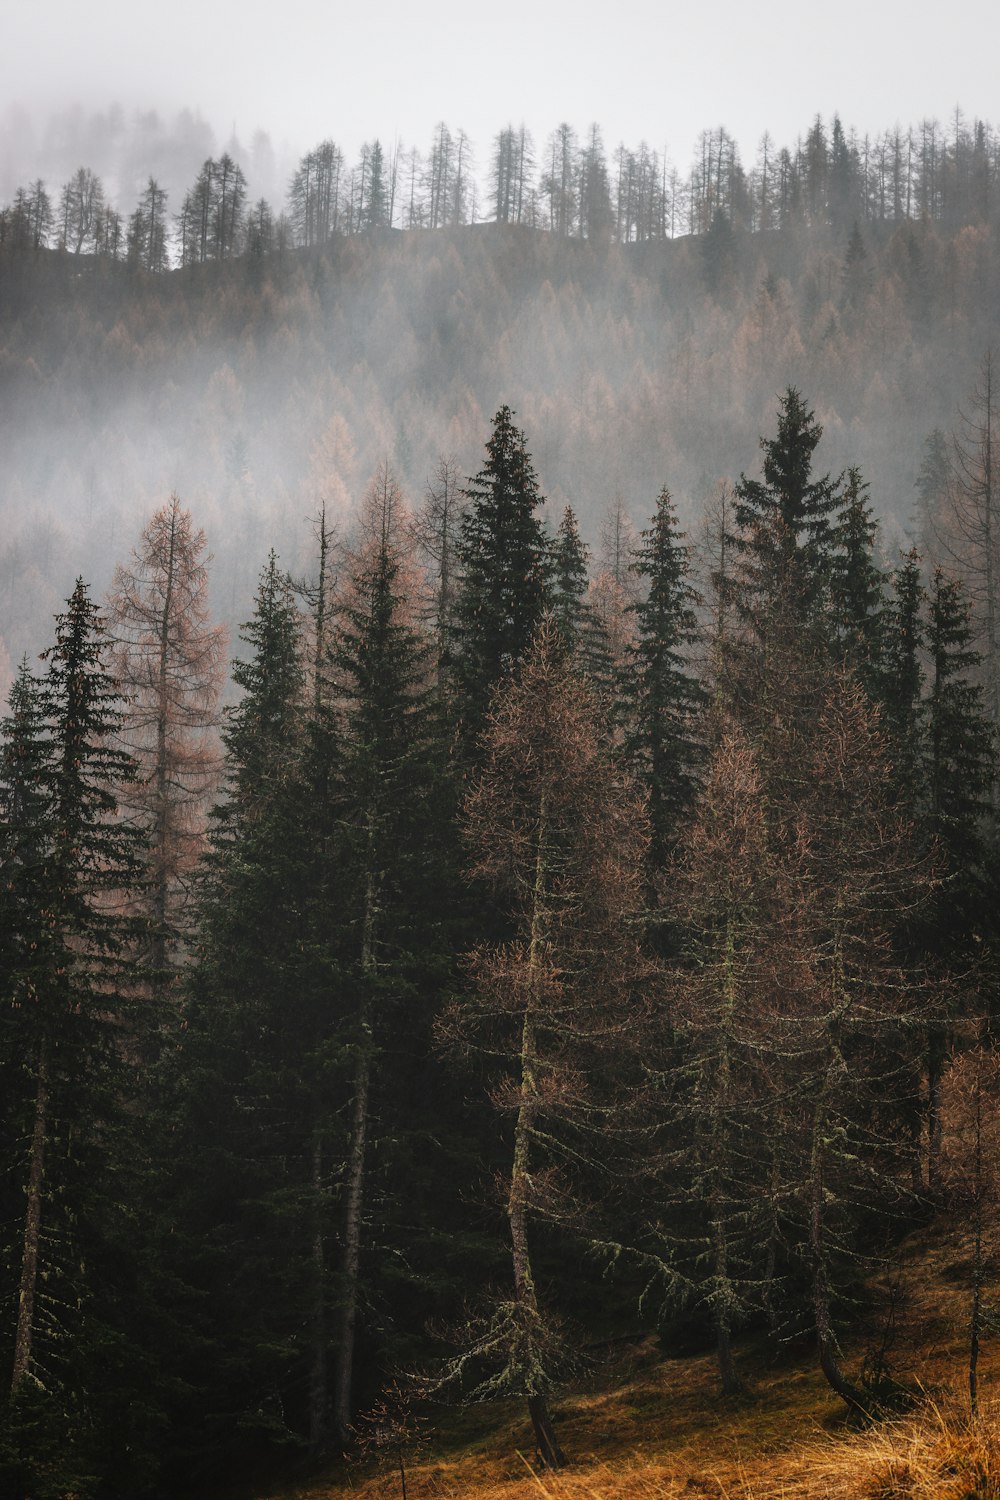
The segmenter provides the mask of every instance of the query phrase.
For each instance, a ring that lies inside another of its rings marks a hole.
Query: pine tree
[[[853,668],[868,691],[874,695],[878,690],[878,676],[881,663],[885,575],[873,559],[878,527],[868,496],[869,489],[856,466],[848,469],[835,529],[831,594],[832,621],[839,653]]]
[[[107,673],[108,641],[96,607],[79,580],[65,612],[57,617],[55,643],[44,655],[48,673],[37,685],[23,669],[16,685],[3,764],[5,903],[15,925],[8,931],[6,984],[13,1012],[6,1026],[21,1066],[4,1106],[4,1135],[26,1151],[15,1159],[24,1194],[15,1303],[10,1420],[25,1472],[59,1461],[63,1475],[106,1472],[114,1466],[107,1447],[110,1396],[138,1372],[125,1373],[136,1331],[124,1328],[117,1276],[134,1274],[135,1245],[122,1239],[123,1198],[128,1192],[123,1134],[132,1085],[129,1063],[135,1036],[132,960],[138,933],[122,911],[140,876],[136,829],[117,818],[119,791],[135,777],[134,761],[115,745],[123,707],[116,683]],[[137,1461],[144,1402],[137,1400],[130,1426]]]
[[[553,620],[568,649],[572,651],[581,645],[587,619],[588,559],[587,550],[580,536],[575,514],[570,506],[566,506],[560,522],[552,554],[551,606]]]
[[[983,688],[977,679],[980,657],[974,646],[968,606],[961,584],[936,568],[929,595],[926,640],[929,663],[928,693],[924,711],[923,797],[921,823],[938,863],[942,881],[915,936],[937,974],[963,974],[968,992],[964,1002],[979,1010],[980,1002],[971,998],[978,987],[992,992],[996,980],[991,968],[997,894],[995,866],[988,836],[992,823],[991,795],[996,775],[996,738],[986,715]],[[951,1026],[940,1018],[928,1028],[926,1118],[927,1187],[938,1187],[941,1147],[941,1094]]]
[[[691,581],[690,553],[677,526],[675,508],[666,487],[660,493],[651,527],[644,531],[631,570],[646,588],[631,608],[635,621],[635,639],[628,647],[621,681],[626,755],[639,782],[648,790],[651,833],[650,859],[653,869],[664,868],[693,795],[700,752],[697,719],[705,697],[690,664],[690,653],[699,633],[695,611],[699,599]]]
[[[928,826],[947,862],[947,878],[934,906],[942,930],[939,937],[953,966],[968,962],[972,952],[993,925],[994,886],[985,830],[989,827],[996,766],[995,737],[986,715],[983,689],[976,677],[981,658],[974,647],[968,607],[961,584],[936,568],[930,590],[927,641],[930,669],[926,715]]]
[[[458,552],[460,579],[455,605],[455,676],[457,707],[467,745],[472,745],[484,729],[491,695],[517,668],[541,620],[548,596],[549,550],[536,510],[543,503],[523,433],[514,426],[512,410],[504,405],[497,414],[486,450],[486,464],[465,490],[467,502]]]
[[[459,1378],[471,1362],[483,1366],[478,1398],[512,1393],[525,1397],[542,1463],[556,1469],[565,1462],[553,1425],[548,1401],[563,1356],[560,1337],[537,1284],[532,1252],[532,1232],[539,1222],[578,1217],[581,1165],[600,1160],[620,1100],[610,1087],[636,1021],[634,998],[645,971],[633,934],[641,905],[641,869],[645,835],[640,797],[609,762],[595,701],[568,663],[553,626],[545,624],[517,679],[501,688],[488,725],[483,773],[465,804],[466,835],[474,856],[473,876],[489,883],[509,907],[513,936],[509,943],[476,948],[470,960],[471,987],[442,1018],[442,1033],[456,1048],[481,1055],[492,1064],[494,1107],[513,1122],[504,1181],[513,1293],[493,1307],[452,1369]]]
[[[342,963],[351,1009],[344,1019],[343,1045],[350,1075],[347,1085],[350,1101],[342,1195],[342,1250],[335,1335],[336,1348],[332,1419],[338,1441],[347,1441],[353,1416],[353,1366],[362,1281],[363,1225],[372,1154],[370,1102],[384,1070],[381,1056],[393,1025],[399,1026],[421,964],[432,962],[432,943],[424,954],[416,920],[420,885],[434,867],[434,847],[439,838],[429,819],[437,802],[431,782],[430,657],[407,614],[412,605],[402,590],[405,525],[402,496],[390,472],[383,467],[366,496],[361,543],[349,565],[333,658],[341,746],[339,798],[344,822],[340,857],[350,882]]]
[[[661,1279],[670,1302],[705,1306],[714,1326],[722,1392],[731,1394],[742,1388],[732,1349],[732,1331],[753,1312],[774,1300],[773,1244],[767,1244],[779,1206],[766,1210],[773,1171],[767,1144],[773,1138],[768,1112],[769,1059],[777,1042],[778,977],[786,970],[790,934],[780,868],[771,846],[761,778],[753,751],[736,725],[723,719],[716,732],[717,745],[672,866],[667,900],[685,936],[683,960],[673,978],[672,1035],[657,1075],[666,1091],[665,1112],[674,1125],[671,1151],[652,1163],[658,1253],[647,1263]]]
[[[760,635],[776,622],[776,612],[790,617],[797,627],[805,626],[823,605],[829,582],[832,517],[839,500],[839,481],[812,477],[813,456],[823,431],[795,388],[789,387],[780,402],[778,428],[775,439],[762,438],[763,481],[749,479],[743,474],[734,489],[737,532],[733,546],[740,560],[737,600],[741,615]]]
[[[575,514],[571,506],[566,506],[560,523],[552,551],[551,607],[553,622],[580,670],[586,672],[596,690],[611,692],[613,672],[611,644],[592,603],[589,573],[590,551],[580,536]]]
[[[261,574],[253,615],[240,634],[248,653],[232,667],[243,698],[225,714],[225,800],[216,808],[202,882],[196,952],[185,1019],[170,1077],[170,1129],[162,1165],[172,1220],[184,1229],[165,1240],[177,1318],[185,1334],[172,1372],[178,1396],[172,1418],[181,1450],[202,1465],[253,1464],[274,1446],[301,1441],[300,1406],[290,1395],[304,1386],[311,1349],[300,1333],[313,1314],[314,1195],[312,1186],[313,1102],[317,1085],[316,956],[304,920],[316,883],[310,831],[318,812],[299,795],[305,689],[299,618],[288,581],[272,552]],[[203,1344],[213,1350],[210,1372],[193,1353]]]
[[[923,803],[922,745],[923,741],[923,673],[921,655],[924,639],[923,606],[925,595],[921,579],[921,560],[918,553],[910,550],[892,576],[892,593],[887,606],[883,634],[883,668],[878,698],[884,709],[886,726],[892,742],[894,771],[897,786],[914,816]]]

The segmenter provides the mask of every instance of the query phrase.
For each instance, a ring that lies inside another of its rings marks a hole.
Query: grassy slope
[[[712,1357],[665,1360],[652,1340],[632,1347],[587,1384],[565,1394],[556,1406],[559,1434],[573,1466],[559,1476],[539,1475],[531,1467],[532,1443],[525,1412],[515,1403],[437,1415],[434,1437],[407,1472],[407,1497],[460,1497],[464,1500],[526,1500],[544,1495],[571,1500],[696,1500],[699,1495],[725,1500],[821,1500],[1000,1500],[1000,1381],[1000,1354],[987,1341],[980,1358],[981,1420],[971,1425],[967,1415],[967,1245],[961,1233],[931,1230],[910,1238],[901,1255],[898,1330],[891,1357],[894,1377],[924,1389],[925,1399],[913,1414],[864,1432],[852,1431],[806,1350],[775,1367],[754,1363],[751,1347],[742,1350],[744,1366],[753,1372],[751,1394],[739,1401],[719,1400]],[[401,1494],[398,1472],[377,1473],[371,1467],[337,1468],[320,1481],[274,1493],[267,1500],[331,1500],[351,1494],[366,1500]],[[844,1351],[856,1366],[865,1345],[858,1339]]]

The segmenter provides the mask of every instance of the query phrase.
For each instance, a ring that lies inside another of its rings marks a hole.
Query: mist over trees
[[[724,130],[703,133],[691,173],[676,173],[645,148],[607,150],[596,127],[579,137],[567,124],[543,144],[519,126],[505,126],[485,152],[442,123],[424,153],[372,140],[353,165],[329,139],[289,166],[273,202],[257,196],[252,153],[204,145],[172,186],[157,159],[153,126],[137,133],[133,195],[115,197],[95,168],[72,166],[61,180],[30,179],[0,211],[4,551],[0,566],[7,674],[60,601],[51,573],[71,557],[102,585],[120,540],[173,490],[194,499],[215,551],[221,612],[232,630],[265,548],[301,534],[294,523],[324,502],[346,515],[378,463],[388,457],[409,493],[419,494],[445,452],[472,473],[483,423],[506,400],[539,435],[533,458],[554,518],[569,504],[591,546],[613,496],[640,522],[642,497],[668,480],[684,527],[720,481],[733,481],[776,396],[790,380],[809,390],[826,429],[831,469],[861,465],[890,560],[897,546],[925,539],[941,499],[925,466],[931,433],[948,445],[970,403],[997,318],[997,142],[992,127],[957,114],[944,128],[930,121],[865,143],[838,122],[815,121],[793,150],[764,140],[758,162],[745,169]]]

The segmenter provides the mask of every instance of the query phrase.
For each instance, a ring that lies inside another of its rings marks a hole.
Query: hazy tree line
[[[569,506],[549,524],[526,437],[502,407],[472,479],[445,458],[415,509],[383,465],[346,534],[320,508],[309,575],[293,580],[273,553],[265,560],[233,673],[238,695],[215,736],[225,643],[208,610],[206,540],[176,497],[151,518],[101,609],[78,580],[40,666],[19,669],[0,745],[0,943],[4,1274],[0,1342],[11,1378],[0,1431],[0,1474],[16,1496],[178,1493],[339,1452],[394,1370],[433,1400],[521,1398],[543,1463],[565,1461],[550,1401],[591,1335],[656,1323],[668,1347],[684,1336],[713,1341],[724,1392],[754,1381],[739,1330],[766,1332],[773,1354],[804,1336],[840,1400],[873,1413],[899,1394],[884,1358],[852,1370],[839,1344],[865,1266],[938,1211],[956,1146],[953,1058],[964,1054],[960,1099],[990,1102],[997,902],[993,602],[995,398],[990,360],[956,447],[927,450],[928,552],[883,566],[864,475],[822,473],[821,428],[797,389],[787,388],[757,464],[717,495],[696,537],[684,537],[666,487],[638,536],[616,505],[592,559]],[[971,1393],[987,1260],[975,1264]]]
[[[379,460],[387,455],[406,490],[416,492],[443,448],[473,468],[482,428],[504,396],[538,437],[534,456],[552,504],[573,503],[583,536],[595,542],[603,509],[617,493],[636,516],[664,473],[672,476],[685,525],[719,480],[736,476],[779,391],[791,382],[809,390],[826,430],[833,468],[859,461],[870,483],[888,555],[919,530],[914,512],[929,433],[943,444],[1000,314],[1000,259],[993,225],[907,220],[747,234],[717,217],[707,234],[592,250],[587,240],[503,224],[430,234],[341,234],[310,253],[211,259],[231,235],[241,185],[230,171],[201,173],[185,221],[192,254],[209,257],[178,275],[133,274],[127,262],[93,255],[0,253],[0,367],[3,371],[0,575],[0,688],[46,628],[74,566],[103,588],[124,541],[156,501],[173,488],[190,498],[216,545],[215,586],[223,619],[234,628],[263,552],[279,540],[289,565],[305,569],[298,519],[311,512],[324,485],[338,510],[350,510]],[[163,262],[172,217],[155,191],[143,200],[142,252],[151,266]]]
[[[515,223],[597,243],[635,243],[729,230],[757,232],[798,227],[933,220],[951,226],[989,221],[995,215],[1000,177],[1000,142],[992,125],[956,112],[945,128],[935,119],[863,137],[834,117],[828,126],[818,117],[793,146],[779,146],[765,133],[752,166],[744,167],[735,139],[722,127],[702,132],[687,175],[647,142],[606,152],[599,126],[592,124],[582,141],[572,126],[563,122],[539,149],[524,125],[507,125],[496,135],[480,177],[467,133],[439,124],[429,151],[371,140],[352,164],[331,138],[304,155],[293,174],[285,204],[277,208],[262,198],[251,203],[244,169],[229,151],[208,159],[178,206],[168,206],[166,190],[151,175],[132,214],[124,215],[106,199],[99,176],[83,166],[54,195],[41,179],[21,188],[0,212],[0,242],[19,252],[50,247],[114,258],[146,270],[326,245],[333,236],[383,229],[434,229],[480,222]]]

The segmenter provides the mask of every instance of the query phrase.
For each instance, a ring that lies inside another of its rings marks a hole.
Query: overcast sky
[[[538,144],[564,118],[582,132],[593,119],[603,126],[606,147],[644,140],[687,168],[699,130],[724,124],[736,137],[749,166],[765,128],[780,144],[791,143],[818,111],[827,120],[836,112],[864,133],[934,115],[946,122],[958,102],[968,115],[1000,120],[1000,7],[995,0],[955,0],[928,13],[908,0],[841,0],[819,7],[796,0],[773,0],[764,8],[729,0],[673,6],[660,0],[615,0],[602,7],[559,0],[508,0],[496,7],[459,0],[396,0],[354,5],[335,0],[52,0],[41,6],[1,0],[0,100],[26,105],[37,116],[78,99],[85,106],[199,110],[224,141],[233,127],[245,142],[260,128],[298,152],[331,135],[349,154],[374,135],[427,149],[437,119],[469,132],[484,169],[492,138],[507,121],[527,123]]]

